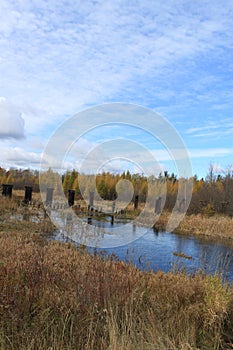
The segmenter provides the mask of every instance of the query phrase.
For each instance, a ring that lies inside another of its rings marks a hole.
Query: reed
[[[143,272],[118,260],[113,256],[104,258],[96,254],[91,256],[83,246],[78,249],[69,243],[62,244],[58,242],[45,240],[39,233],[31,232],[26,226],[24,230],[0,231],[0,349],[53,349],[128,350],[209,349],[231,349],[233,342],[232,328],[233,324],[233,290],[222,282],[218,276],[207,276],[202,273],[190,276],[183,273]]]
[[[215,214],[214,216],[207,217],[200,214],[196,215],[186,215],[180,224],[176,229],[175,232],[185,234],[199,235],[206,236],[214,238],[229,239],[233,239],[233,218],[231,217],[220,215]]]

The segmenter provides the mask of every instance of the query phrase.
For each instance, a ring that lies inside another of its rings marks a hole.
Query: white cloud
[[[39,167],[41,160],[41,155],[40,153],[30,152],[21,148],[17,147],[13,147],[15,148],[2,148],[1,151],[1,163],[2,163],[4,167],[15,166],[19,166],[29,168]]]
[[[21,115],[21,114],[18,109],[4,98],[0,96],[0,139],[5,139],[9,138],[20,139],[24,137],[24,120]]]
[[[147,86],[147,95],[141,101],[157,96],[166,98],[166,92],[170,86],[166,83],[173,78],[176,71],[185,73],[198,55],[203,55],[209,52],[214,54],[222,52],[223,48],[232,44],[232,34],[231,15],[232,7],[229,2],[222,8],[217,1],[204,3],[200,1],[195,7],[186,5],[184,1],[177,1],[175,7],[173,1],[166,3],[159,1],[152,5],[151,1],[136,4],[121,1],[107,2],[78,2],[62,1],[58,3],[41,1],[34,3],[3,0],[0,23],[3,35],[0,42],[2,60],[1,81],[8,94],[12,93],[12,83],[14,82],[14,97],[25,102],[29,102],[45,111],[44,119],[54,118],[58,114],[76,112],[80,106],[101,102],[107,99],[127,96],[132,93],[137,94],[135,87],[139,90],[142,78]],[[176,88],[171,92],[176,96]]]
[[[38,138],[34,148],[40,147],[40,138],[46,145],[46,140],[62,121],[85,107],[104,102],[120,101],[141,104],[162,111],[168,119],[176,122],[186,118],[190,125],[187,134],[193,142],[200,137],[232,136],[233,130],[222,127],[222,134],[217,126],[199,128],[205,118],[205,114],[211,115],[210,110],[214,112],[213,116],[218,122],[223,116],[225,110],[229,109],[228,116],[232,116],[233,67],[232,60],[233,36],[233,2],[227,1],[223,4],[217,0],[198,0],[192,3],[184,0],[129,2],[123,0],[109,1],[49,1],[43,0],[31,1],[1,0],[0,8],[0,94],[20,106],[21,116],[16,113],[12,123],[0,123],[0,138],[10,137],[19,138],[25,136]],[[20,148],[33,152],[33,142],[31,148],[21,140]],[[193,114],[198,121],[194,123]],[[20,146],[14,143],[10,147]],[[199,147],[198,143],[191,145]],[[26,123],[24,127],[22,117]]]

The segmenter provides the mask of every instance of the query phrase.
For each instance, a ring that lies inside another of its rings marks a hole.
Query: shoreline
[[[202,214],[193,214],[187,215],[187,213],[175,229],[170,231],[170,232],[182,235],[201,237],[204,237],[210,239],[223,239],[233,243],[233,217],[225,216],[220,214],[216,214],[211,216],[206,216]],[[29,222],[31,218],[35,217],[37,223],[42,227],[46,216],[46,226],[45,231],[48,231],[49,218],[45,214],[44,210],[42,209],[40,201],[38,200],[31,206],[18,206],[16,200],[4,200],[1,202],[0,209],[0,222],[4,227],[6,224],[8,231],[12,225],[13,230],[23,222],[26,216]],[[156,231],[169,231],[167,227],[168,222],[172,212],[164,211],[158,216],[157,222],[151,221],[150,214],[147,214],[138,220],[137,219],[143,207],[135,211],[132,207],[125,211],[124,216],[118,216],[118,218],[136,220],[136,224],[152,227]],[[51,231],[53,224],[49,225],[49,231]],[[11,217],[15,217],[14,221]],[[22,220],[17,218],[22,217]]]
[[[233,218],[227,216],[219,215],[214,215],[210,217],[206,217],[200,214],[192,214],[190,215],[186,215],[176,228],[172,232],[177,234],[191,236],[199,236],[208,238],[213,239],[220,239],[229,240],[233,242]],[[165,230],[170,214],[171,213],[162,213],[159,219],[155,225],[155,228],[161,231]]]

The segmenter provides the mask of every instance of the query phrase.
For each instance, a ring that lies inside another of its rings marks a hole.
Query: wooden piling
[[[93,207],[94,203],[94,192],[90,191],[89,194],[89,206],[92,207]]]
[[[32,187],[30,186],[25,186],[25,192],[24,201],[22,201],[26,204],[30,204],[28,203],[31,202],[32,198]]]
[[[75,194],[75,190],[68,190],[68,204],[69,206],[73,206],[74,204]]]
[[[139,195],[135,195],[134,202],[134,209],[136,210],[138,207],[139,199]]]
[[[52,203],[53,198],[53,194],[54,188],[47,188],[46,199],[45,203],[47,204],[45,205],[51,205]]]
[[[12,191],[13,185],[9,184],[2,184],[2,194],[3,196],[11,198],[12,196]]]
[[[160,214],[161,212],[161,206],[162,198],[159,196],[160,197],[156,198],[155,205],[155,212],[156,214]]]

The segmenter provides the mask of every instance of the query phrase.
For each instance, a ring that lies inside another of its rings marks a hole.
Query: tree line
[[[229,170],[222,174],[215,174],[212,165],[205,179],[203,178],[199,179],[196,175],[191,179],[193,183],[192,198],[188,210],[188,214],[196,214],[201,213],[208,216],[218,213],[233,216],[233,171]],[[152,176],[148,179],[144,174],[131,174],[128,170],[118,174],[113,174],[109,172],[104,172],[95,176],[95,184],[98,194],[105,200],[112,200],[116,198],[117,194],[117,186],[120,180],[128,180],[132,185],[134,192],[138,194],[140,202],[146,202],[148,193],[148,180],[153,183],[161,181],[165,182],[166,188],[166,199],[164,208],[171,211],[175,205],[179,183],[183,179],[179,179],[174,173],[170,174],[166,171],[157,178]],[[15,189],[24,189],[25,185],[32,186],[34,192],[39,192],[39,171],[27,169],[12,169],[6,170],[0,167],[0,184],[13,184]],[[90,183],[90,178],[84,174],[80,174],[75,169],[62,175],[62,183],[64,191],[67,195],[69,189],[75,190],[76,199],[82,199],[82,194],[91,190]],[[50,168],[49,173],[53,172]],[[54,172],[54,178],[57,176]]]

